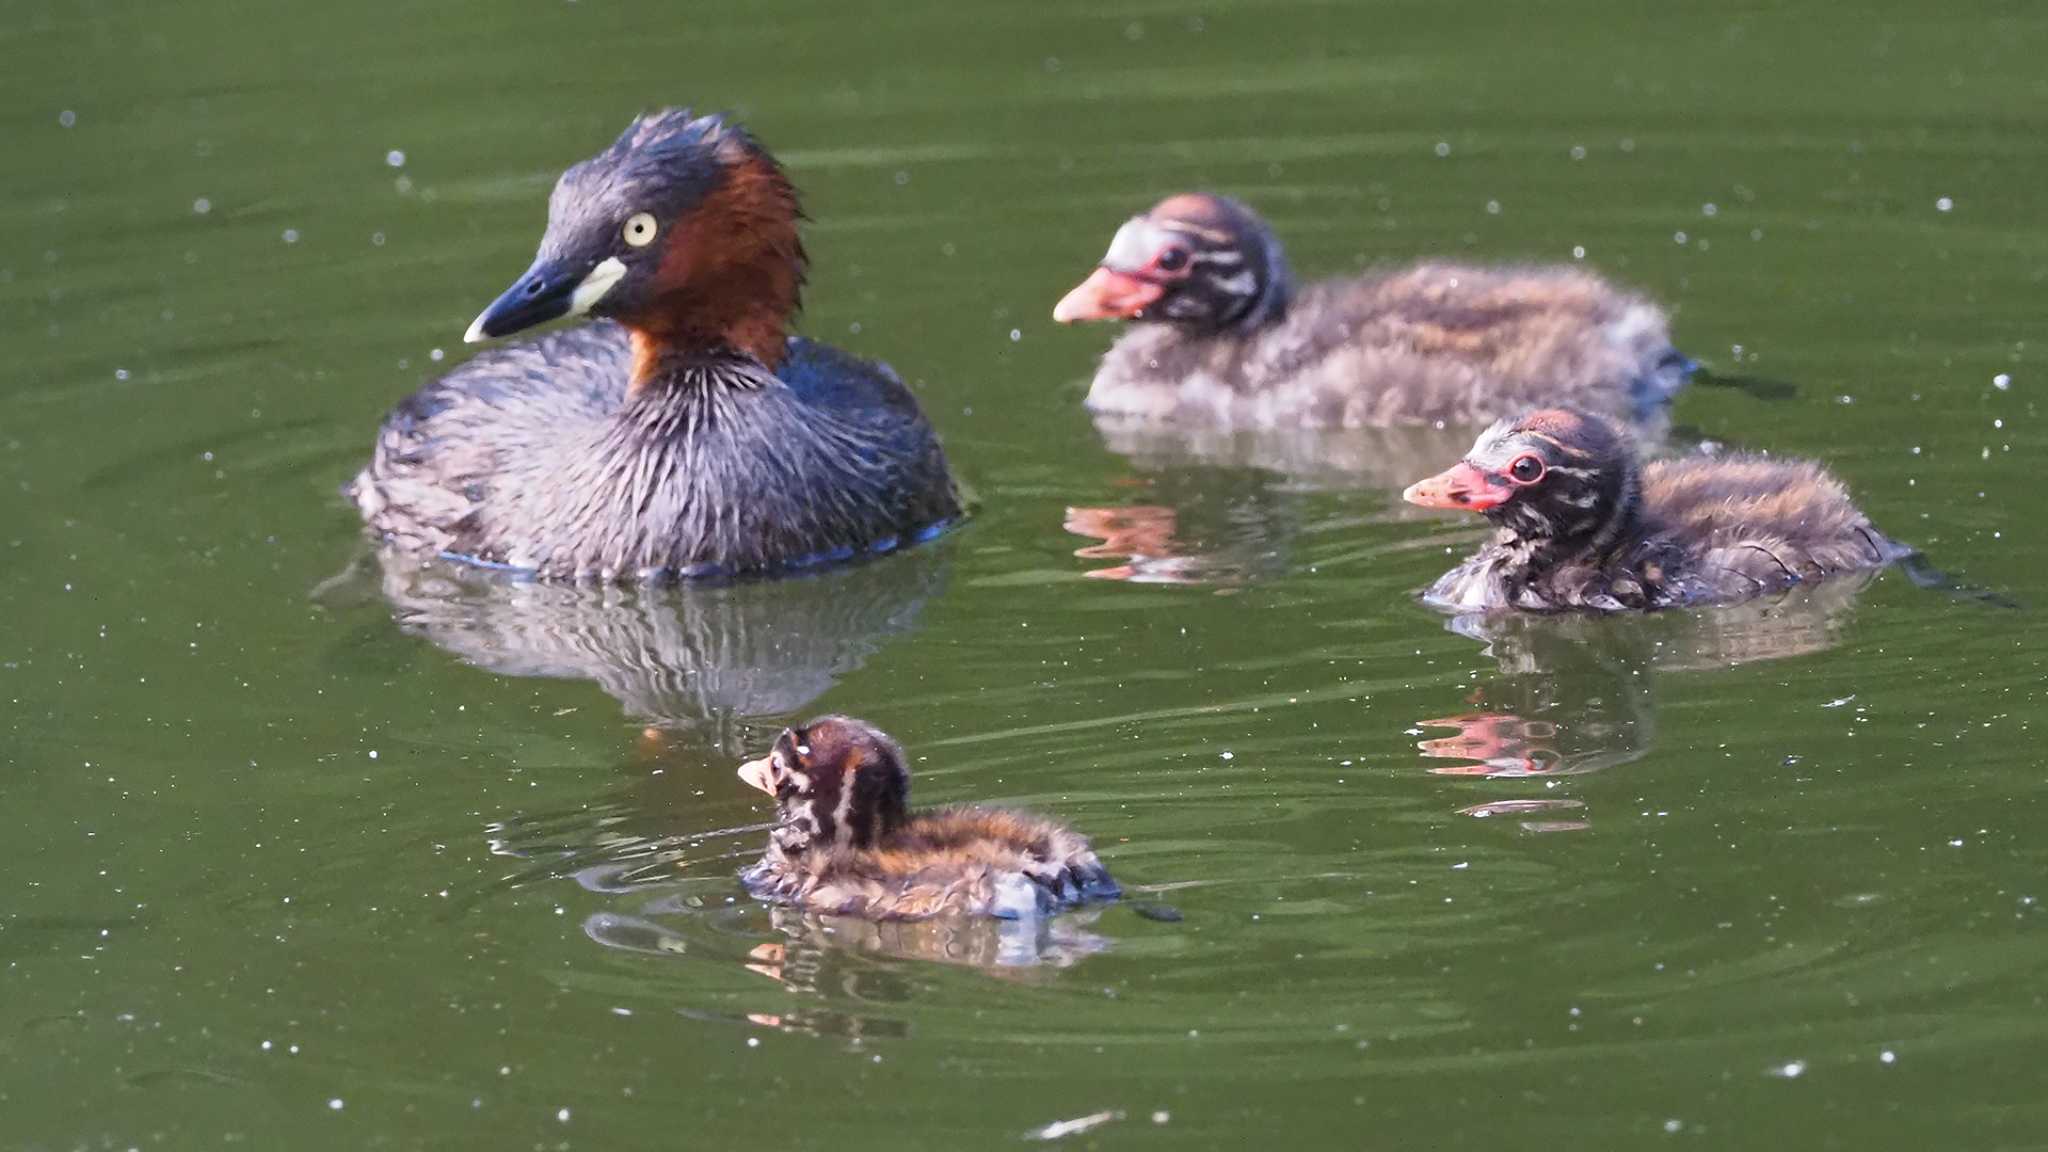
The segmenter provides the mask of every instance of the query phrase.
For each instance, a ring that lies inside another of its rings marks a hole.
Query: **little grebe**
[[[1630,438],[1610,421],[1585,412],[1553,409],[1499,422],[1482,434],[1463,462],[1404,491],[1405,500],[1423,507],[1480,511],[1499,531],[1480,551],[1430,586],[1424,599],[1436,607],[1465,612],[1498,609],[1625,611],[1739,600],[1844,572],[1876,568],[1913,555],[1913,551],[1880,535],[1855,507],[1843,485],[1816,462],[1747,456],[1638,462]]]
[[[401,402],[384,421],[372,459],[349,488],[369,527],[404,548],[572,579],[640,579],[759,573],[880,551],[933,534],[961,511],[940,443],[909,391],[888,368],[785,333],[806,269],[796,194],[776,161],[742,129],[720,117],[667,110],[636,119],[609,149],[563,173],[550,198],[548,224],[532,267],[473,322],[467,341],[507,335],[567,314],[608,318],[481,355]]]
[[[1106,353],[1086,401],[1094,412],[1237,426],[1365,427],[1413,423],[1475,424],[1539,403],[1567,403],[1635,420],[1656,415],[1683,384],[1693,365],[1672,347],[1667,316],[1657,305],[1579,269],[1564,267],[1475,267],[1431,262],[1295,288],[1276,237],[1255,213],[1235,200],[1209,193],[1172,196],[1121,226],[1096,272],[1057,303],[1055,321],[1138,320]]]
[[[1019,919],[1086,902],[1116,898],[1121,892],[1082,836],[1056,823],[1018,811],[958,806],[915,812],[907,810],[909,775],[901,749],[889,737],[865,722],[842,716],[825,716],[781,733],[768,755],[740,766],[739,778],[776,799],[778,821],[763,859],[741,874],[746,886],[756,897],[821,913],[900,921],[949,914]]]

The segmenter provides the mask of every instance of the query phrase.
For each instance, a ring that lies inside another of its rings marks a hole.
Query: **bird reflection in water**
[[[1417,722],[1418,749],[1425,759],[1458,762],[1428,767],[1430,774],[1498,781],[1540,781],[1548,792],[1565,787],[1566,779],[1634,762],[1650,754],[1655,735],[1654,683],[1670,673],[1729,667],[1820,652],[1834,645],[1849,620],[1857,594],[1879,575],[1873,573],[1792,589],[1778,596],[1722,608],[1643,615],[1545,615],[1514,612],[1452,617],[1449,629],[1483,642],[1499,673],[1469,694],[1466,711]],[[1515,817],[1528,832],[1586,828],[1583,800],[1559,796],[1498,798],[1458,809],[1475,818]]]
[[[1469,444],[1470,430],[1426,427],[1342,429],[1290,428],[1224,430],[1096,413],[1094,422],[1107,447],[1130,462],[1132,472],[1119,486],[1144,492],[1144,502],[1124,505],[1078,505],[1067,508],[1064,525],[1067,532],[1099,541],[1074,551],[1081,559],[1119,561],[1087,572],[1090,578],[1137,583],[1231,587],[1285,572],[1296,540],[1327,525],[1305,523],[1307,495],[1320,492],[1368,493],[1374,507],[1367,519],[1412,520],[1418,513],[1387,493],[1398,488],[1407,468],[1423,466]],[[1340,513],[1351,523],[1359,513],[1354,506]]]
[[[725,757],[744,750],[749,722],[798,713],[875,653],[887,639],[915,628],[925,603],[944,588],[949,548],[942,541],[868,562],[779,579],[641,587],[538,582],[440,560],[425,561],[392,549],[377,550],[381,590],[401,628],[479,668],[506,676],[590,679],[617,700],[629,715],[659,730],[684,730]]]
[[[729,959],[748,972],[776,982],[797,999],[794,1006],[743,1015],[749,1023],[794,1032],[852,1037],[904,1034],[907,1025],[887,1014],[889,1007],[912,999],[916,981],[893,962],[909,960],[972,968],[1006,981],[1036,982],[1110,947],[1110,940],[1089,930],[1100,914],[1100,908],[1019,921],[943,916],[920,921],[879,921],[806,913],[796,909],[749,904],[708,915],[701,904],[672,892],[647,900],[635,915],[600,911],[584,920],[585,936],[606,947],[660,957]],[[763,920],[780,939],[759,942],[736,952]]]

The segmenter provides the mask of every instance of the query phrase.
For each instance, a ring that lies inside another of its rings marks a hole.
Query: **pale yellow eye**
[[[634,247],[645,247],[654,240],[658,229],[657,221],[651,213],[642,212],[634,215],[627,220],[623,228],[623,237],[626,243]]]

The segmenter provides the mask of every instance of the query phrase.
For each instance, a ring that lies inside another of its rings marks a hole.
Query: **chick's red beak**
[[[1428,508],[1474,511],[1484,511],[1505,503],[1515,490],[1507,479],[1490,474],[1469,462],[1461,461],[1449,469],[1435,476],[1417,482],[1403,491],[1403,498],[1409,503]]]
[[[1166,290],[1162,285],[1126,272],[1120,272],[1108,267],[1098,267],[1086,280],[1066,294],[1055,307],[1052,318],[1061,323],[1095,320],[1126,319],[1134,317],[1160,299]]]
[[[776,793],[771,757],[763,757],[742,764],[737,771],[738,777],[747,784],[773,797]]]

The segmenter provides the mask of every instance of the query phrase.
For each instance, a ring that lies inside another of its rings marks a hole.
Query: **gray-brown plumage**
[[[741,766],[740,778],[777,799],[777,824],[764,857],[741,875],[746,886],[756,897],[820,913],[890,920],[962,915],[1016,919],[1042,915],[1079,903],[1116,898],[1121,893],[1084,838],[1056,822],[1014,810],[955,806],[913,813],[908,807],[909,774],[901,750],[889,737],[862,721],[828,715],[781,733],[769,755]]]
[[[1671,344],[1668,319],[1659,306],[1582,269],[1563,266],[1474,266],[1432,262],[1295,287],[1275,236],[1258,216],[1237,201],[1207,193],[1171,197],[1122,226],[1098,269],[1055,308],[1056,320],[1118,319],[1135,321],[1104,357],[1086,401],[1098,413],[1245,427],[1361,427],[1421,423],[1477,424],[1536,404],[1567,404],[1631,420],[1653,417],[1683,385],[1692,365]]]
[[[551,197],[548,226],[533,267],[471,326],[470,340],[507,334],[569,313],[611,318],[478,356],[401,403],[385,420],[371,461],[348,489],[371,529],[402,547],[572,579],[642,579],[770,572],[894,548],[931,534],[961,513],[943,451],[914,398],[892,371],[828,347],[785,335],[805,273],[795,194],[776,162],[743,131],[720,118],[670,110],[637,119],[609,150],[565,172]]]
[[[1537,610],[1637,610],[1739,600],[1844,572],[1877,568],[1912,555],[1911,549],[1883,537],[1854,505],[1843,485],[1816,462],[1749,456],[1638,462],[1630,437],[1610,421],[1585,411],[1546,410],[1494,424],[1459,464],[1406,490],[1404,497],[1421,506],[1482,512],[1498,529],[1493,541],[1429,588],[1424,599],[1438,607],[1461,612],[1509,608]]]

